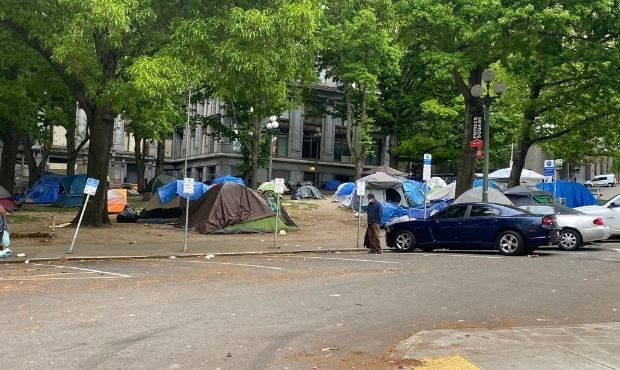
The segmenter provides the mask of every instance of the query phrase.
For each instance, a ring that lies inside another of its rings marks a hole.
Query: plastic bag
[[[0,258],[7,258],[11,256],[12,252],[9,248],[4,248],[4,249],[0,251]]]
[[[0,243],[3,247],[7,247],[10,246],[10,239],[9,232],[6,230],[5,229],[2,235],[2,239]]]

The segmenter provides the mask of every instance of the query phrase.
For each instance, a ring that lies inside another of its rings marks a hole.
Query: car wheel
[[[522,254],[525,246],[522,236],[517,232],[512,230],[508,230],[500,233],[497,238],[496,243],[497,248],[502,254],[510,256]]]
[[[416,244],[416,240],[414,235],[410,231],[406,230],[398,231],[394,239],[395,240],[394,244],[397,250],[401,252],[408,252],[414,250]]]
[[[559,248],[563,250],[570,251],[578,250],[582,245],[583,243],[581,235],[576,230],[570,229],[563,229],[561,232],[561,239],[559,244]]]

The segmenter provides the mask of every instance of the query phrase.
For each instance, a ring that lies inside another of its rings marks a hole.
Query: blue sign
[[[426,165],[430,165],[432,160],[432,155],[430,154],[424,154],[423,160],[423,164]]]
[[[89,196],[94,196],[96,193],[97,188],[99,184],[99,180],[97,179],[91,178],[87,178],[87,179],[84,190],[84,194],[91,195]]]

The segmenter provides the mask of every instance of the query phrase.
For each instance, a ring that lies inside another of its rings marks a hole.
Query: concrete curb
[[[237,252],[203,253],[182,253],[177,254],[173,253],[169,254],[147,255],[130,255],[108,256],[79,256],[69,255],[57,257],[23,258],[24,257],[4,260],[0,260],[0,265],[5,264],[13,264],[29,262],[29,263],[46,262],[91,261],[116,260],[149,259],[170,259],[171,257],[178,258],[189,258],[204,257],[208,255],[213,255],[214,257],[237,256],[251,256],[274,255],[296,254],[307,253],[317,254],[344,253],[367,252],[367,248],[350,248],[346,249],[315,249],[284,251],[280,250],[276,251],[259,251]]]

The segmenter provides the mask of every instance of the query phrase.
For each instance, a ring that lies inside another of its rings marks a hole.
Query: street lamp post
[[[313,136],[316,141],[315,163],[315,187],[319,188],[318,171],[318,162],[320,157],[319,146],[321,138],[321,130],[318,128],[316,128],[316,131]]]
[[[274,133],[277,129],[279,125],[277,121],[277,116],[273,115],[274,116],[270,116],[268,122],[266,123],[266,127],[269,132],[270,132],[269,153],[269,162],[268,177],[268,181],[272,181],[272,172],[273,150],[273,143]]]
[[[503,82],[497,81],[493,84],[492,88],[496,96],[490,96],[491,83],[495,78],[495,72],[490,69],[486,69],[482,74],[482,79],[486,86],[486,93],[483,97],[484,88],[480,85],[474,85],[471,89],[472,96],[480,100],[484,106],[483,133],[484,156],[483,163],[483,179],[482,202],[487,203],[488,201],[488,192],[489,184],[488,180],[489,170],[489,149],[490,127],[490,108],[493,102],[505,92],[506,86]]]

